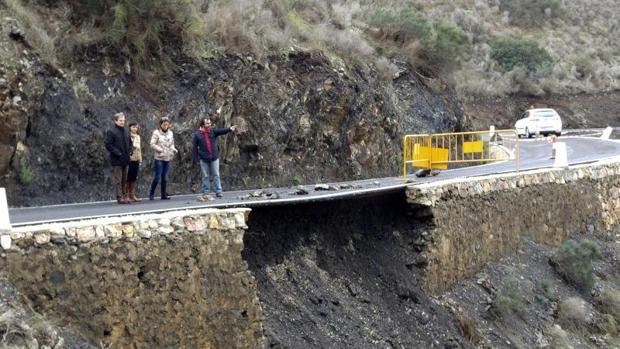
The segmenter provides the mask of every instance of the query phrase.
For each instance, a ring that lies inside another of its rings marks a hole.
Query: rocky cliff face
[[[140,121],[144,161],[141,168],[140,194],[145,195],[152,176],[152,153],[148,147],[148,141],[159,117],[167,116],[172,119],[179,156],[173,162],[170,177],[173,193],[188,192],[193,178],[199,177],[199,170],[191,161],[191,136],[205,112],[220,112],[214,119],[217,126],[239,125],[240,132],[220,138],[223,183],[226,190],[288,185],[294,176],[308,182],[396,175],[399,167],[401,137],[405,134],[461,128],[462,113],[452,89],[411,71],[404,63],[392,81],[382,80],[371,65],[345,63],[327,57],[321,52],[293,52],[259,61],[249,56],[224,55],[198,63],[179,60],[157,75],[134,68],[126,62],[84,57],[65,71],[40,64],[37,58],[28,53],[28,43],[17,26],[4,25],[0,34],[6,55],[13,58],[14,64],[2,64],[0,117],[6,130],[0,138],[0,186],[8,188],[10,204],[14,206],[73,202],[112,198],[109,164],[103,141],[105,130],[112,125],[112,115],[119,110],[125,112],[129,120]]]

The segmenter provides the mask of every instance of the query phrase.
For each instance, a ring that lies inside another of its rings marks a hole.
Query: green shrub
[[[572,240],[566,240],[551,259],[551,262],[557,272],[568,282],[585,291],[589,291],[593,286],[594,282],[594,278],[592,265],[592,261],[601,257],[600,249],[594,242],[586,240],[579,242]]]
[[[368,24],[382,29],[397,36],[403,41],[418,40],[426,47],[432,40],[433,27],[429,21],[413,9],[407,9],[400,11],[380,9],[369,18]]]
[[[34,177],[34,175],[30,167],[26,166],[22,166],[19,171],[19,182],[24,186],[28,186],[32,181]]]
[[[490,309],[492,315],[499,319],[504,319],[513,314],[519,316],[525,314],[527,307],[522,296],[517,289],[517,280],[510,278],[504,281],[505,286],[502,291],[497,294],[494,299]]]
[[[458,27],[441,22],[434,24],[429,21],[423,16],[413,9],[407,9],[400,11],[385,10],[381,8],[370,17],[368,24],[382,29],[383,34],[395,41],[416,57],[428,64],[441,67],[452,66],[468,49],[469,43],[467,35]]]
[[[291,182],[293,186],[298,186],[302,184],[302,181],[300,177],[299,176],[295,176],[293,177]]]
[[[465,53],[469,45],[468,36],[460,29],[461,28],[442,23],[438,23],[435,28],[436,35],[431,49],[432,57],[435,61],[444,63],[444,65],[452,65]]]
[[[510,71],[517,67],[521,67],[530,72],[538,71],[549,68],[553,62],[553,60],[547,51],[543,48],[539,47],[537,43],[533,41],[527,40],[509,38],[497,40],[491,43],[491,58],[498,62],[506,71]]]
[[[555,292],[550,282],[546,280],[545,280],[540,283],[540,287],[542,291],[542,295],[550,302],[554,302],[558,301],[558,296]]]

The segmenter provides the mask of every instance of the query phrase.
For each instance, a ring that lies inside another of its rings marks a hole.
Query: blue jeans
[[[166,192],[168,175],[170,161],[156,160],[154,162],[154,176],[153,180],[151,184],[150,193],[150,197],[153,197],[157,186],[161,177],[161,196],[164,197],[167,195],[167,190]]]
[[[216,193],[222,193],[222,188],[220,180],[219,167],[219,158],[214,161],[208,162],[200,159],[200,164],[202,172],[202,190],[204,194],[209,193],[210,189],[210,176],[213,181],[215,188]]]

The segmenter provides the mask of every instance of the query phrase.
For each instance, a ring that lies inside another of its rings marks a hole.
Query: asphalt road
[[[224,197],[205,202],[197,200],[197,194],[173,196],[171,200],[147,200],[129,205],[119,205],[113,201],[9,209],[9,215],[13,227],[48,222],[70,221],[88,218],[129,215],[143,213],[155,213],[173,210],[211,207],[216,208],[245,207],[256,207],[266,205],[276,205],[293,204],[314,201],[325,201],[348,197],[379,195],[386,192],[403,191],[409,184],[401,177],[389,177],[383,178],[335,183],[329,183],[339,190],[315,190],[315,185],[304,185],[308,194],[299,195],[294,188],[272,188],[225,192]],[[613,157],[620,156],[620,141],[607,141],[594,138],[560,137],[559,141],[566,143],[568,160],[570,165],[593,162]],[[520,171],[529,170],[553,166],[550,143],[543,140],[522,140],[520,155]],[[515,170],[515,162],[504,162],[443,171],[434,177],[415,178],[415,183],[419,183],[456,178],[511,172]]]

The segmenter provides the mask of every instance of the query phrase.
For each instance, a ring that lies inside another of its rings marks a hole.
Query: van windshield
[[[541,111],[543,112],[538,112],[537,111],[536,116],[541,117],[555,117],[556,115],[556,113],[552,111]]]

